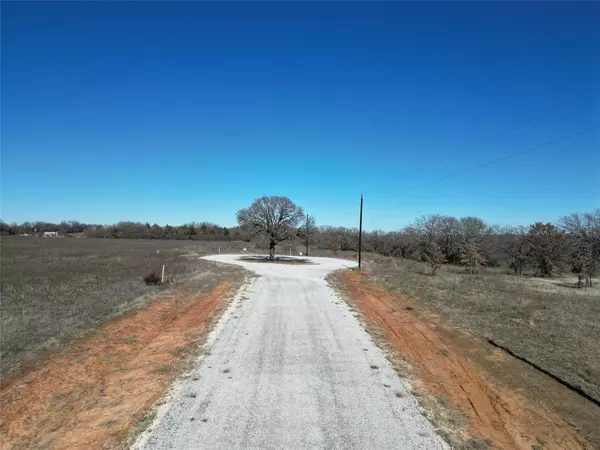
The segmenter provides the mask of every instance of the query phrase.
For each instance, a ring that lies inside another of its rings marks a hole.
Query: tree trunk
[[[269,252],[269,258],[272,260],[276,259],[275,258],[275,247],[276,245],[274,241],[272,240],[270,241]]]

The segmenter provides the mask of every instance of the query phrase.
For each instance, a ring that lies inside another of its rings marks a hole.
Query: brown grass
[[[364,268],[370,280],[378,282],[391,291],[407,294],[424,307],[440,315],[441,320],[480,337],[492,340],[582,390],[593,398],[600,399],[600,289],[598,281],[592,289],[574,289],[574,276],[546,279],[531,277],[518,278],[499,269],[483,269],[478,275],[468,275],[461,267],[443,266],[436,277],[429,275],[429,268],[419,262],[396,259],[396,268],[389,259],[380,258],[366,263]],[[600,446],[600,429],[594,425],[599,416],[598,407],[586,400],[565,400],[564,396],[556,394],[556,382],[519,362],[519,373],[507,371],[500,366],[490,365],[489,369],[497,379],[515,389],[523,390],[582,430],[594,444]]]
[[[195,275],[201,277],[204,291],[212,289],[218,281],[239,269],[230,266],[218,267],[213,263],[198,259],[199,254],[216,253],[221,245],[222,251],[237,250],[248,244],[231,242],[226,243],[189,241],[100,239],[48,239],[32,237],[2,236],[0,249],[2,262],[0,323],[1,355],[2,362],[0,373],[5,376],[17,373],[24,362],[30,361],[39,356],[44,349],[54,348],[60,342],[81,336],[109,318],[135,307],[143,306],[172,287],[178,280]],[[166,265],[166,286],[147,286],[142,278],[152,271],[160,273],[162,264]]]
[[[227,282],[219,283],[210,293],[202,293],[204,285],[193,280],[185,281],[175,295],[155,301],[146,308],[137,310],[104,324],[97,332],[64,347],[62,351],[39,361],[21,375],[10,379],[0,391],[0,405],[4,422],[0,432],[1,447],[6,449],[29,448],[76,448],[87,449],[118,448],[129,437],[145,428],[152,421],[152,407],[161,397],[173,379],[184,370],[201,349],[200,345],[210,327],[207,317],[218,317],[229,295],[236,290],[243,278],[238,276]]]
[[[600,283],[589,289],[576,289],[571,287],[574,277],[547,279],[528,277],[517,277],[498,270],[484,270],[478,275],[467,275],[462,268],[447,266],[442,268],[436,277],[429,275],[425,265],[414,261],[396,260],[397,269],[389,262],[371,263],[367,270],[372,279],[381,283],[394,290],[412,295],[423,303],[434,307],[456,324],[478,335],[495,341],[581,389],[600,401]]]
[[[593,437],[594,425],[600,417],[600,412],[596,406],[551,379],[487,344],[486,340],[478,339],[460,329],[447,326],[443,318],[422,307],[405,295],[391,292],[380,285],[371,282],[358,272],[344,271],[331,277],[329,281],[340,288],[349,302],[359,311],[375,342],[384,349],[399,375],[410,378],[417,389],[412,391],[425,410],[424,414],[433,422],[440,432],[455,448],[474,449],[479,448],[516,449],[529,450],[542,441],[546,449],[592,449],[591,445],[582,438],[574,426],[580,426],[588,437]],[[544,403],[549,399],[569,405],[571,409],[570,422]],[[505,383],[508,376],[513,383]]]

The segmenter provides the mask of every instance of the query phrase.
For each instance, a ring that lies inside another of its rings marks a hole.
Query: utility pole
[[[361,193],[360,209],[360,213],[359,232],[358,255],[358,264],[359,270],[361,267],[361,261],[362,241],[362,227],[363,207],[363,196]]]
[[[308,237],[309,229],[309,216],[307,213],[306,218],[306,234],[305,239],[306,251],[305,256],[308,256],[309,248],[309,235]]]

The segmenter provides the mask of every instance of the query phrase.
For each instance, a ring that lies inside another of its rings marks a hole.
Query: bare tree
[[[358,247],[358,229],[352,228],[326,226],[322,226],[315,230],[315,234],[318,234],[317,245],[322,248],[330,250],[335,252],[340,251],[356,251]]]
[[[449,263],[456,263],[459,259],[461,255],[461,233],[462,229],[461,225],[462,219],[460,221],[453,217],[449,216],[443,216],[441,218],[439,230],[440,234],[441,249]]]
[[[422,216],[416,219],[413,227],[418,231],[422,238],[425,242],[438,241],[441,235],[441,231],[443,223],[443,216],[437,215],[428,215]]]
[[[304,218],[303,210],[292,202],[289,198],[280,196],[264,196],[256,200],[247,208],[239,210],[236,217],[240,227],[247,229],[253,237],[262,237],[267,239],[269,244],[269,251],[270,259],[274,259],[276,245],[284,241],[298,236],[298,227]]]
[[[419,252],[420,239],[419,232],[414,226],[408,226],[403,229],[401,233],[400,248],[400,253],[403,258],[407,258],[411,257],[415,258]]]
[[[564,234],[553,224],[537,222],[529,227],[529,241],[531,248],[528,256],[533,259],[539,270],[539,275],[544,276],[551,277],[555,268],[560,264],[564,256],[565,244]]]
[[[531,249],[528,236],[528,228],[523,226],[518,226],[514,227],[508,226],[499,231],[499,235],[500,239],[498,245],[499,251],[504,259],[507,260],[509,267],[514,270],[516,276],[521,276],[527,264],[529,253]]]
[[[572,272],[578,276],[578,286],[581,287],[583,278],[585,278],[585,286],[592,286],[592,278],[600,269],[600,209],[592,213],[574,214],[562,218],[559,223],[561,228],[567,233],[572,242],[573,249],[571,262],[572,268]]]
[[[486,263],[487,261],[483,247],[483,239],[489,228],[482,219],[474,217],[466,217],[459,220],[460,246],[459,255],[461,264],[467,266],[470,273],[474,274],[480,266]]]
[[[479,241],[486,232],[487,226],[484,221],[476,217],[466,217],[460,219],[460,231],[463,242],[465,243],[473,241]]]

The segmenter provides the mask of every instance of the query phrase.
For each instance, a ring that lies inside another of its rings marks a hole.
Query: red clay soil
[[[415,370],[416,382],[420,389],[433,396],[449,398],[452,410],[457,410],[467,419],[469,435],[477,439],[491,442],[493,449],[523,449],[542,448],[546,450],[585,449],[593,448],[575,430],[558,417],[523,396],[501,385],[480,367],[474,367],[471,355],[479,343],[466,333],[444,327],[423,317],[412,309],[410,300],[403,295],[390,293],[380,286],[366,281],[361,273],[346,271],[340,275],[343,290],[363,316],[367,324],[382,327],[389,345],[405,356]],[[498,359],[507,358],[501,351],[491,353]],[[465,346],[465,335],[470,344]]]
[[[8,380],[0,390],[0,405],[3,424],[0,433],[0,440],[2,449],[34,448],[105,449],[118,447],[127,437],[130,430],[161,397],[180,370],[191,347],[200,342],[210,325],[211,317],[218,315],[230,290],[228,283],[221,283],[208,294],[185,294],[154,302],[145,309],[140,309],[104,325],[92,335],[71,345],[59,354],[47,358],[20,375]]]

